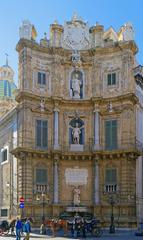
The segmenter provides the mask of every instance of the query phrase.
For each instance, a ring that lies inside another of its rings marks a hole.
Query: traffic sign
[[[20,201],[21,203],[24,202],[24,198],[22,197],[20,197]]]
[[[19,205],[20,208],[24,208],[24,203],[21,202]]]

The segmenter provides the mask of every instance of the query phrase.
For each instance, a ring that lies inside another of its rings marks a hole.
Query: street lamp
[[[114,204],[115,204],[112,194],[110,198],[111,210],[111,222],[109,230],[109,233],[115,233],[115,229],[114,220],[114,211],[113,213]]]
[[[45,203],[46,193],[42,192],[41,194],[41,198],[40,197],[39,194],[36,199],[38,201],[40,201],[40,199],[42,200],[42,222],[44,225],[45,219]],[[46,200],[48,201],[49,204],[49,200],[48,196]]]

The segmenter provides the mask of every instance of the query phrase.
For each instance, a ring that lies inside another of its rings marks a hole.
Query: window
[[[8,209],[1,209],[1,217],[7,217],[8,215]]]
[[[46,120],[36,120],[36,146],[42,148],[47,148],[48,142],[48,130],[47,126],[48,124]]]
[[[42,184],[40,185],[44,184],[43,185],[45,184],[46,186],[47,182],[47,170],[45,169],[36,169],[36,184]]]
[[[117,190],[117,170],[115,169],[106,169],[105,178],[105,192],[116,192]]]
[[[117,149],[117,120],[106,120],[105,123],[105,148],[106,150],[110,150]]]
[[[38,72],[38,84],[42,85],[46,85],[46,73],[42,72]]]
[[[7,157],[7,149],[4,149],[2,153],[2,160],[3,162],[7,160],[8,160]]]
[[[3,148],[0,153],[1,157],[1,162],[4,162],[8,160],[8,149],[7,148]]]
[[[107,75],[107,84],[108,86],[115,85],[116,85],[116,73],[111,73]]]

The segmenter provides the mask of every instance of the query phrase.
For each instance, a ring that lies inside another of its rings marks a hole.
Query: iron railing
[[[43,152],[47,152],[53,150],[59,150],[65,152],[87,152],[106,151],[116,151],[120,150],[125,151],[137,151],[142,152],[143,150],[143,143],[137,140],[135,137],[127,139],[119,140],[115,143],[111,144],[110,145],[103,141],[99,141],[101,142],[97,144],[97,143],[92,140],[94,139],[88,139],[88,141],[83,144],[78,144],[80,145],[74,144],[70,144],[66,142],[63,142],[57,145],[54,145],[53,141],[48,141],[46,145],[44,146],[38,146],[36,143],[35,139],[27,137],[24,138],[20,137],[22,138],[19,137],[17,141],[12,141],[16,144],[13,145],[13,149],[17,148],[17,147],[34,150]]]

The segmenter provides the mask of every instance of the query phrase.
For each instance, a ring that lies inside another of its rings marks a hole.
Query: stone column
[[[94,193],[94,200],[96,205],[100,204],[99,203],[99,166],[98,161],[95,160],[95,173],[94,186],[95,186]]]
[[[59,110],[60,109],[56,108],[54,110],[54,149],[59,149]]]
[[[99,150],[99,110],[94,110],[94,150]]]
[[[59,189],[58,184],[59,180],[58,167],[58,161],[56,158],[54,161],[54,170],[53,168],[54,174],[54,191],[53,195],[54,193],[53,200],[54,204],[58,204],[59,200],[59,192],[58,194]]]

